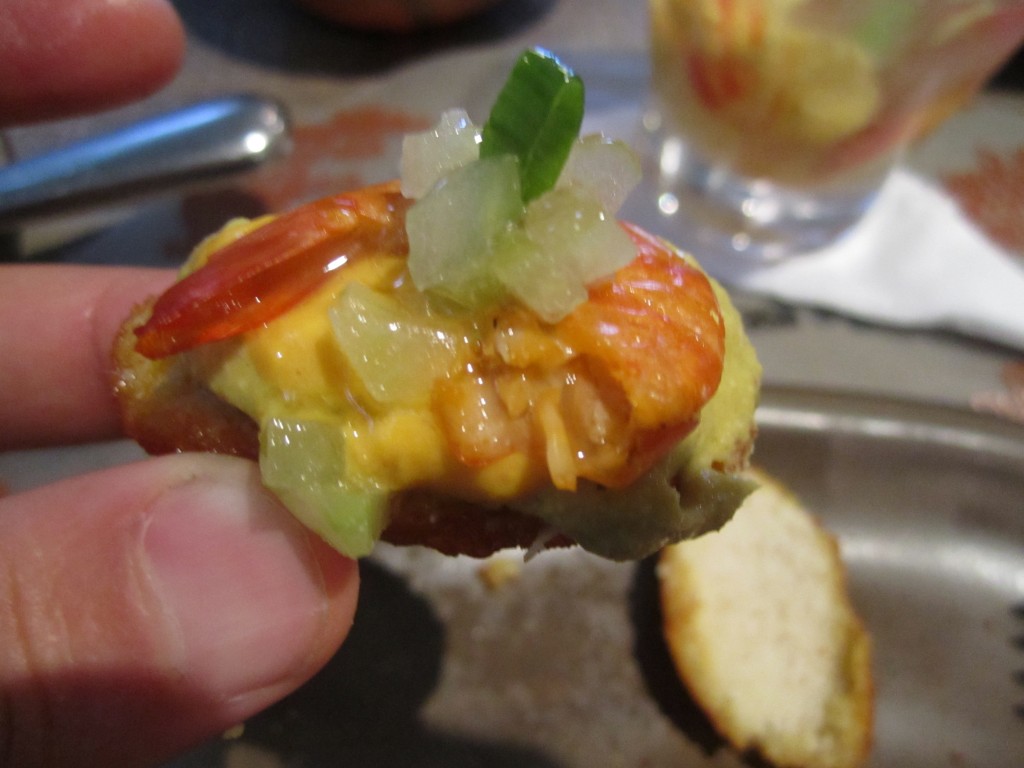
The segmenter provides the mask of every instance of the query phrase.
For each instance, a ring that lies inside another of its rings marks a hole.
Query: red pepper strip
[[[764,3],[746,3],[740,6],[733,0],[718,0],[717,46],[690,53],[684,60],[684,67],[695,93],[702,103],[711,111],[722,109],[743,98],[757,86],[758,77],[751,60],[752,51],[764,45],[767,27]]]
[[[410,202],[403,198],[395,182],[346,194],[324,198],[278,217],[215,252],[204,266],[177,282],[156,300],[150,319],[137,330],[136,350],[154,360],[207,343],[227,339],[266,323],[285,312],[318,287],[331,272],[359,255],[372,252],[405,253],[408,249],[403,215]]]
[[[687,73],[695,93],[705,107],[712,111],[724,108],[741,96],[743,91],[738,61],[732,53],[720,54],[711,59],[696,52],[686,59]]]

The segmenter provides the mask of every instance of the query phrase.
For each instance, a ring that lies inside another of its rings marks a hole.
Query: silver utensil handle
[[[150,192],[203,178],[235,172],[260,163],[281,150],[289,134],[288,118],[281,104],[245,94],[202,102],[0,168],[0,227],[7,227],[145,192]]]

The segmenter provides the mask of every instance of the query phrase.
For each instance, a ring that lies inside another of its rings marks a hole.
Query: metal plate
[[[383,547],[364,565],[361,604],[351,637],[327,668],[296,694],[247,723],[242,737],[209,744],[173,766],[572,766],[738,766],[758,764],[724,747],[677,683],[661,638],[653,563],[611,564],[577,551],[546,553],[525,564],[518,579],[493,589],[484,585],[479,561]],[[873,766],[1020,766],[1024,758],[1024,429],[967,412],[816,391],[771,388],[764,393],[756,462],[785,481],[839,536],[850,573],[853,599],[874,637],[877,704]]]

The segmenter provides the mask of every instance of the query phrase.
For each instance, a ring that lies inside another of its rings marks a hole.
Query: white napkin
[[[767,265],[704,265],[725,284],[791,302],[828,309],[878,323],[904,327],[948,329],[1024,350],[1024,258],[1011,255],[988,240],[944,192],[909,171],[898,168],[889,178],[866,217],[840,241],[820,251]]]

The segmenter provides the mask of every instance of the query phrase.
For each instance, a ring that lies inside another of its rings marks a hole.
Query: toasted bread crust
[[[514,548],[528,549],[535,547],[550,548],[573,545],[572,541],[564,535],[552,534],[545,539],[546,525],[537,518],[506,508],[488,509],[462,500],[444,497],[427,492],[411,491],[395,495],[390,511],[389,524],[382,537],[387,542],[400,546],[421,545],[449,555],[467,555],[473,557],[486,557],[501,549]]]
[[[249,416],[217,397],[198,379],[184,357],[170,357],[154,360],[142,356],[135,350],[136,330],[150,314],[154,299],[136,307],[121,329],[113,348],[114,387],[121,409],[123,431],[150,454],[196,451],[221,453],[255,459],[259,452],[258,427]]]
[[[135,351],[135,329],[145,322],[152,308],[152,301],[137,306],[122,328],[113,348],[114,388],[121,407],[123,432],[151,454],[197,451],[227,454],[255,460],[259,454],[258,425],[246,414],[214,395],[193,372],[186,356],[173,356],[152,361]],[[531,548],[544,534],[545,526],[540,519],[507,509],[491,509],[424,491],[411,491],[393,496],[388,525],[381,539],[398,546],[423,545],[446,554],[485,557],[503,548]],[[562,535],[543,542],[545,546],[569,546],[572,542]]]
[[[161,454],[192,451],[221,453],[256,460],[259,455],[259,427],[247,414],[214,395],[193,369],[188,355],[175,355],[154,360],[142,356],[135,348],[135,329],[145,322],[152,310],[153,300],[137,306],[122,328],[113,350],[114,388],[121,407],[123,431],[150,454]],[[388,524],[381,539],[399,546],[422,545],[449,555],[487,556],[503,549],[572,546],[573,540],[550,529],[541,519],[507,508],[487,507],[425,490],[412,490],[392,495]],[[741,470],[751,449],[754,433],[753,425],[748,439],[734,451],[735,466],[715,467],[725,472]]]

